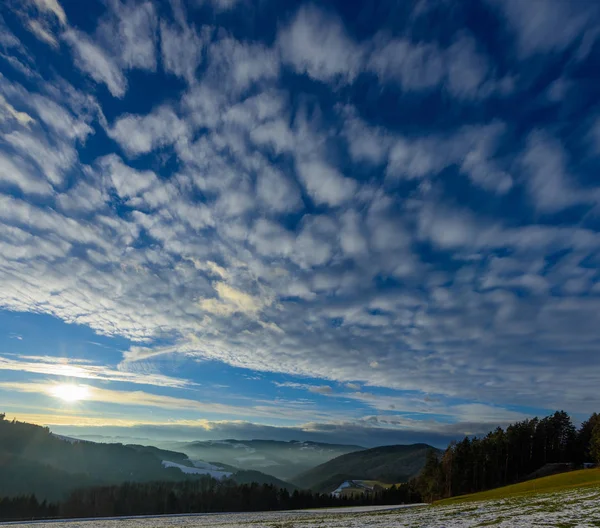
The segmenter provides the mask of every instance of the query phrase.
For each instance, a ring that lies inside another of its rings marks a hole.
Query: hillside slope
[[[174,481],[201,478],[206,475],[219,479],[229,478],[239,484],[255,482],[259,484],[269,484],[292,491],[296,488],[292,485],[282,481],[271,475],[256,471],[241,470],[237,467],[211,464],[197,459],[191,461],[185,453],[162,449],[151,446],[96,443],[52,434],[48,428],[26,423],[0,419],[0,497],[12,497],[34,493],[39,500],[59,501],[74,490],[83,487],[129,482]]]
[[[290,480],[298,487],[320,492],[332,492],[342,481],[359,479],[366,480],[374,480],[391,483],[405,482],[419,473],[424,465],[427,452],[433,448],[426,444],[415,444],[411,445],[396,445],[379,447],[342,455],[301,474]]]
[[[531,480],[482,492],[472,494],[453,497],[435,502],[435,504],[444,505],[466,502],[502,499],[514,496],[526,495],[534,493],[548,493],[572,489],[581,487],[594,486],[600,487],[600,468],[595,469],[587,469],[567,472]]]
[[[294,476],[341,455],[362,450],[361,446],[331,444],[314,442],[255,440],[244,441],[234,440],[222,440],[220,441],[202,441],[187,443],[171,444],[167,447],[186,453],[192,460],[199,459],[211,462],[218,465],[231,466],[244,470],[250,470],[263,472],[283,480],[288,480]]]

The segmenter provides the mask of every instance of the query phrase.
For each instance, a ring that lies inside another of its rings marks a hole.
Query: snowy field
[[[585,488],[577,490],[493,501],[446,506],[422,506],[391,509],[384,507],[302,511],[237,514],[216,514],[189,516],[176,516],[41,523],[35,523],[37,528],[63,528],[199,528],[210,527],[233,528],[356,528],[369,527],[392,528],[459,528],[492,526],[498,528],[512,527],[517,528],[542,527],[569,528],[585,528],[600,527],[600,488]],[[11,526],[26,526],[32,523]]]

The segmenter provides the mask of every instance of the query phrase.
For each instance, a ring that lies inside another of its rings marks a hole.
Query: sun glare
[[[86,385],[63,384],[53,386],[50,390],[51,395],[67,402],[73,402],[87,399],[89,396],[89,389]]]

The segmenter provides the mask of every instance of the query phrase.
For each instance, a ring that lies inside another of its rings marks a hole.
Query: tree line
[[[563,469],[577,468],[588,462],[600,463],[600,415],[595,413],[577,429],[566,411],[557,411],[553,415],[540,419],[536,418],[524,420],[510,425],[505,429],[499,427],[485,436],[472,438],[467,435],[461,442],[451,442],[441,457],[434,452],[429,453],[424,469],[413,484],[427,501],[486,490],[518,482],[534,476],[536,472],[550,464],[562,464]]]
[[[34,495],[0,499],[0,521],[55,518],[109,517],[118,516],[253,511],[268,511],[311,508],[396,504],[421,502],[421,497],[411,485],[406,484],[379,490],[370,494],[357,494],[341,497],[298,490],[292,492],[269,484],[237,484],[232,480],[219,481],[207,476],[192,480],[177,482],[154,482],[148,483],[130,482],[112,486],[98,486],[75,490],[64,500],[56,503],[38,502]]]

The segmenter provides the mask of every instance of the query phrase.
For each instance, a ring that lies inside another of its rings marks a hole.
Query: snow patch
[[[221,479],[226,478],[231,476],[233,474],[230,472],[194,467],[185,466],[180,464],[168,461],[163,460],[162,463],[163,467],[168,468],[175,468],[179,469],[182,473],[186,474],[207,475],[217,479]]]

